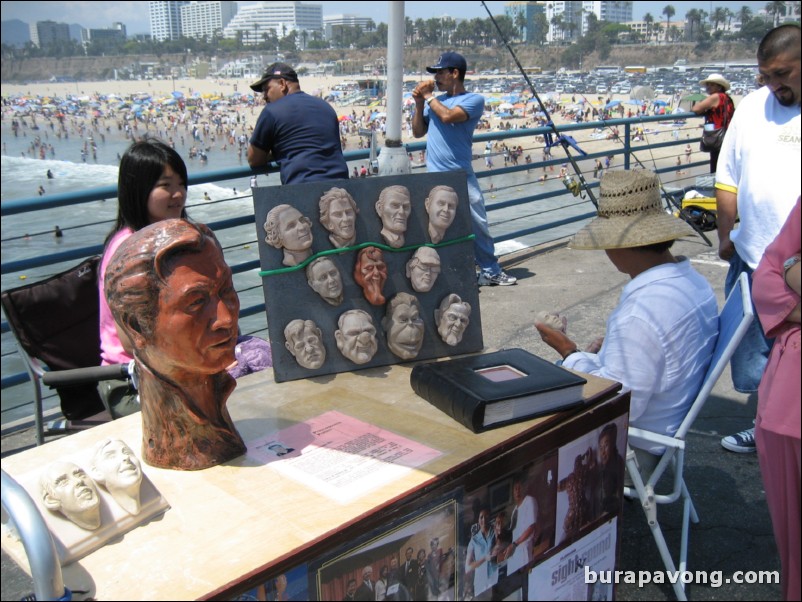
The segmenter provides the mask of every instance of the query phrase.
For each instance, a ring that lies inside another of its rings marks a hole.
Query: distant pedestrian
[[[43,196],[45,194],[45,190],[43,186],[41,184],[38,188],[38,194],[39,196]]]
[[[61,238],[63,237],[63,233],[59,226],[57,224],[54,229],[54,237],[57,238]]]
[[[691,161],[692,151],[692,147],[688,144],[687,143],[684,151],[686,156],[686,163],[690,163]]]
[[[250,178],[250,185],[251,189],[254,189],[258,187],[258,182],[257,177],[258,176],[254,175]]]
[[[48,179],[52,179],[55,177],[50,169],[48,169],[46,174]]]

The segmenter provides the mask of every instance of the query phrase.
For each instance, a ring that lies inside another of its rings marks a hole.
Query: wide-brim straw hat
[[[631,171],[615,170],[604,173],[601,179],[598,215],[568,242],[569,248],[583,250],[599,250],[640,247],[673,240],[695,234],[693,228],[684,221],[665,212],[661,201],[659,180],[656,174],[648,170],[637,170]]]
[[[708,83],[712,83],[720,85],[725,91],[729,90],[731,86],[730,82],[720,73],[713,73],[704,79],[700,81],[700,85],[704,85]]]

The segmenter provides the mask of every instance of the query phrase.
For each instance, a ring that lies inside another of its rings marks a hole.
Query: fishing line
[[[570,152],[568,142],[562,137],[527,74],[490,11],[485,2],[481,2],[487,12],[499,35],[531,90],[534,97],[538,103],[547,120],[547,124],[560,139],[563,148],[575,172],[579,178],[579,183],[589,195],[591,201],[598,211],[598,204],[582,173]],[[651,148],[647,143],[647,148],[651,156],[660,187],[669,205],[673,205],[682,214],[681,204],[677,203],[664,187],[662,180],[657,172],[657,165]],[[691,221],[685,220],[708,245],[712,247],[712,243],[700,228]],[[629,154],[637,163],[640,167],[644,167],[643,163],[630,148]],[[613,139],[623,146],[624,142],[619,135]],[[581,92],[580,95],[593,109],[592,104]],[[605,128],[613,130],[602,118],[601,122]],[[567,188],[576,194],[574,189],[566,183]],[[645,125],[641,118],[641,128]],[[644,138],[646,135],[646,130],[644,126]]]
[[[513,59],[528,85],[540,108],[547,120],[547,124],[552,130],[557,139],[564,151],[576,174],[579,179],[579,184],[587,193],[591,201],[598,211],[598,203],[569,149],[569,143],[562,135],[552,120],[550,115],[546,107],[540,98],[535,88],[513,50],[507,41],[486,3],[483,0],[481,3],[487,12],[491,21],[496,29],[500,38],[503,42]],[[568,188],[574,193],[574,189]]]

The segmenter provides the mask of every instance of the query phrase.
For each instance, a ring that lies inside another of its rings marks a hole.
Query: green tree
[[[671,5],[666,5],[661,13],[666,17],[666,36],[665,38],[668,43],[669,36],[670,26],[670,21],[672,17],[676,14],[675,8]]]
[[[752,18],[753,13],[751,8],[747,6],[742,6],[737,13],[737,17],[740,22],[742,27],[748,23]]]
[[[786,3],[783,1],[774,1],[766,3],[765,9],[768,14],[773,16],[773,26],[775,27],[779,26],[780,16],[785,14]]]
[[[643,16],[643,20],[646,25],[646,37],[647,41],[651,41],[653,30],[654,17],[648,12]]]

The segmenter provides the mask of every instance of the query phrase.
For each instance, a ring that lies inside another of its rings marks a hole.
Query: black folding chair
[[[35,403],[34,412],[37,444],[43,444],[45,431],[43,420],[42,377],[48,372],[100,366],[99,305],[97,277],[101,257],[95,256],[85,260],[73,268],[40,281],[2,292],[0,296],[5,314],[33,386]],[[84,378],[75,383],[66,383],[61,379],[56,389],[60,399],[61,410],[68,423],[60,431],[86,427],[111,418],[105,417],[81,425],[81,421],[104,411],[104,406],[97,391],[96,382],[89,382]]]

